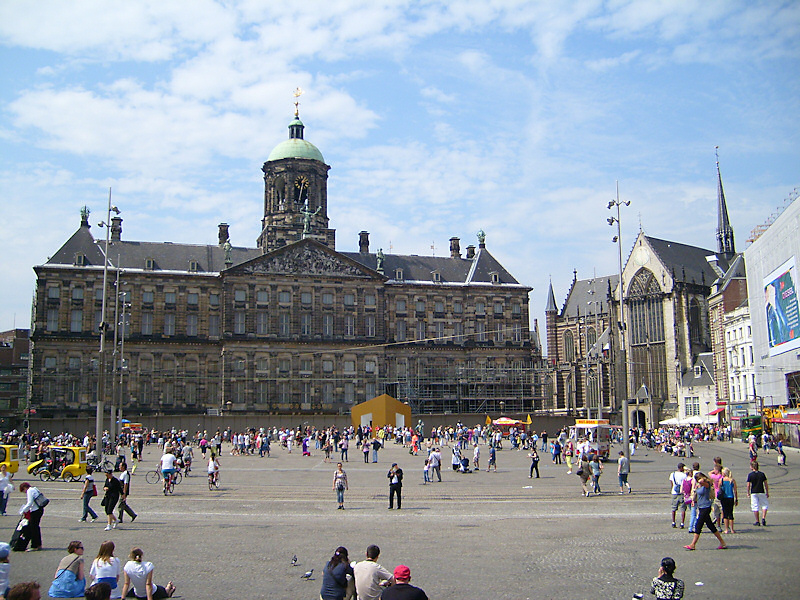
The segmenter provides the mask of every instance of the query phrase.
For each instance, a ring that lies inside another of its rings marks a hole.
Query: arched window
[[[597,340],[597,335],[596,331],[593,327],[589,327],[586,331],[587,352],[592,349],[592,347],[596,344]]]
[[[564,334],[564,357],[567,362],[573,362],[575,359],[575,352],[574,337],[572,331],[567,330]]]
[[[698,344],[702,341],[701,327],[700,306],[696,298],[691,298],[689,305],[689,330],[691,343]]]
[[[634,389],[646,384],[653,398],[667,400],[667,368],[662,299],[663,293],[653,273],[646,269],[642,269],[634,277],[629,288],[626,301],[628,308],[631,352],[630,357],[630,368],[631,384]]]

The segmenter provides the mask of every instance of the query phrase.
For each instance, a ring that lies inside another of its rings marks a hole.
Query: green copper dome
[[[311,143],[303,139],[304,125],[296,115],[295,118],[289,125],[290,138],[277,145],[271,152],[268,157],[267,161],[274,161],[289,158],[295,158],[315,160],[324,163],[324,159],[318,148]]]
[[[301,139],[288,139],[277,145],[270,153],[267,160],[272,161],[288,158],[296,158],[316,160],[324,163],[324,159],[318,148],[308,141]]]

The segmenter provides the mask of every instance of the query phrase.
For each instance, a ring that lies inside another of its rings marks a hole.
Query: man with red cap
[[[404,565],[398,565],[394,570],[394,574],[395,584],[383,591],[381,595],[381,600],[428,600],[428,597],[422,589],[412,586],[409,582],[411,578],[410,568]]]

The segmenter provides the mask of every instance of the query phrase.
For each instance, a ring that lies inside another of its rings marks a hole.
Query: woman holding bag
[[[85,523],[89,515],[91,515],[92,522],[96,521],[98,516],[95,512],[89,505],[92,498],[97,495],[97,491],[94,478],[92,474],[94,470],[88,466],[81,495],[83,502],[83,512],[80,521]]]
[[[2,463],[0,466],[0,512],[4,517],[6,514],[6,510],[8,498],[10,494],[14,489],[14,485],[11,480],[13,476],[13,474],[8,473],[6,464]]]

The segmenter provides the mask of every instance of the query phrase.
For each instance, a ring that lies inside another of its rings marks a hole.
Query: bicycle
[[[163,476],[159,468],[154,470],[148,471],[145,476],[146,482],[149,484],[154,484],[158,483],[162,480]],[[181,483],[183,476],[179,471],[173,474],[173,481],[176,486]]]
[[[209,490],[219,489],[219,471],[208,474],[208,484]]]
[[[164,489],[163,491],[165,496],[174,492],[175,484],[175,477],[176,473],[171,473],[165,477],[164,482]]]

